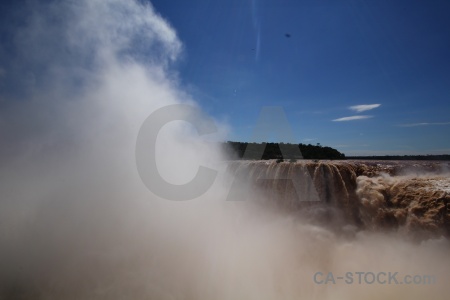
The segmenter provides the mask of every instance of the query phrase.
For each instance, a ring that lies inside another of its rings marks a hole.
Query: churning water
[[[179,103],[197,104],[179,86],[173,64],[183,48],[173,28],[146,3],[121,0],[82,0],[78,1],[31,1],[11,9],[10,18],[21,18],[4,27],[1,73],[0,152],[0,299],[346,299],[447,299],[450,289],[448,282],[450,267],[448,233],[448,175],[443,171],[418,175],[383,173],[354,162],[314,163],[233,162],[223,169],[220,150],[199,138],[190,125],[180,121],[166,125],[158,136],[156,148],[157,168],[163,177],[176,184],[188,182],[202,165],[221,170],[213,186],[197,199],[181,202],[169,201],[156,196],[144,186],[136,168],[135,147],[140,126],[152,112],[167,105]],[[238,181],[235,198],[227,199],[235,177]],[[218,126],[218,135],[226,133],[226,126]],[[261,181],[257,180],[262,173],[270,174]],[[433,281],[427,285],[425,276],[432,276]],[[295,179],[296,189],[286,177]],[[409,285],[406,276],[416,280]],[[381,280],[372,281],[372,273]]]

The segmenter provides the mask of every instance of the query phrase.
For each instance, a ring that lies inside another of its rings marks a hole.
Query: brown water
[[[229,201],[231,178],[224,175],[203,195],[192,201],[175,202],[160,198],[145,187],[136,169],[136,140],[143,121],[159,108],[178,103],[195,103],[176,78],[177,71],[171,68],[183,46],[174,29],[145,1],[111,0],[81,0],[77,1],[24,1],[16,6],[27,21],[16,28],[4,28],[17,58],[5,67],[5,75],[22,90],[11,99],[3,99],[3,104],[15,103],[0,111],[0,299],[114,299],[198,300],[223,299],[267,300],[290,299],[301,300],[372,299],[447,299],[450,292],[450,246],[446,230],[448,213],[444,209],[448,188],[445,165],[385,162],[299,162],[295,164],[264,162],[232,162],[228,169],[239,177],[237,188]],[[211,149],[186,122],[173,121],[161,130],[156,141],[158,170],[164,178],[175,184],[190,182],[200,166],[217,167],[211,161],[224,161],[217,149]],[[433,275],[437,281],[433,284],[333,283],[321,284],[314,281],[315,274],[332,272],[337,276],[360,272],[399,272],[398,281],[406,275]],[[219,126],[219,132],[227,132],[227,126]],[[262,174],[273,175],[259,182]]]
[[[272,161],[236,161],[229,164],[228,171],[241,181],[258,189],[263,195],[266,204],[287,211],[310,211],[311,207],[322,207],[327,211],[325,223],[341,217],[341,222],[352,224],[361,228],[373,230],[382,229],[400,230],[424,237],[450,233],[450,179],[447,162],[389,161],[315,161],[303,160],[295,162],[278,162]]]

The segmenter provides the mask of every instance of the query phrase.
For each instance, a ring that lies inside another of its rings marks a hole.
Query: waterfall
[[[306,211],[310,214],[314,210],[326,210],[326,215],[321,217],[329,221],[342,217],[345,223],[369,230],[384,229],[400,229],[416,235],[450,233],[450,179],[446,170],[448,164],[440,162],[413,162],[347,161],[316,161],[302,160],[295,162],[277,162],[273,160],[265,161],[231,161],[228,166],[228,171],[237,181],[245,183],[262,196],[258,197],[261,202],[285,211],[302,213]]]

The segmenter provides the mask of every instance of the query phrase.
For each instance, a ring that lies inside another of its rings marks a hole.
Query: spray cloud
[[[8,299],[320,299],[358,299],[370,293],[373,299],[385,299],[390,296],[420,299],[431,294],[444,299],[449,292],[445,282],[449,270],[448,241],[443,238],[412,245],[392,234],[358,232],[350,239],[341,237],[324,227],[308,224],[294,215],[268,210],[253,203],[226,201],[227,189],[220,179],[203,195],[191,201],[173,202],[162,199],[149,191],[141,180],[136,167],[135,148],[139,130],[147,117],[158,109],[173,104],[196,104],[179,86],[173,65],[183,48],[174,30],[148,3],[120,0],[83,0],[79,1],[28,1],[23,7],[9,6],[10,18],[3,28],[0,68],[0,177],[0,263],[0,297]],[[187,122],[172,122],[159,131],[156,150],[157,166],[161,175],[173,184],[182,184],[194,178],[199,165],[216,167],[220,152],[205,144]],[[411,274],[433,273],[441,282],[431,286],[317,285],[312,276],[318,272],[362,271],[395,271]]]

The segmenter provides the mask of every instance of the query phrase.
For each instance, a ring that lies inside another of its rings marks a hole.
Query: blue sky
[[[231,125],[230,140],[250,141],[253,127],[263,106],[283,106],[298,142],[333,146],[348,155],[361,154],[429,154],[450,153],[450,1],[310,1],[288,0],[237,0],[223,1],[201,0],[152,0],[153,7],[175,28],[184,46],[182,58],[175,66],[182,84],[209,114],[220,120],[224,120]],[[357,105],[373,105],[358,108]]]
[[[252,134],[261,110],[265,106],[282,106],[295,135],[295,142],[328,145],[348,155],[419,154],[450,154],[450,2],[446,0],[423,1],[415,0],[340,1],[296,0],[231,0],[227,1],[199,0],[151,0],[153,7],[173,28],[182,44],[181,54],[170,68],[178,76],[180,88],[190,94],[207,113],[230,126],[229,140],[252,141]],[[2,95],[9,99],[27,99],[25,93],[30,83],[48,85],[45,75],[49,63],[71,70],[73,93],[91,79],[85,75],[95,69],[88,39],[73,39],[85,43],[85,50],[63,41],[65,28],[60,28],[71,12],[50,12],[43,3],[58,3],[58,0],[31,0],[22,2],[0,1],[0,111],[7,101],[2,101]],[[134,25],[136,38],[126,55],[136,55],[138,62],[155,60],[155,50],[145,42],[145,30]],[[39,37],[27,36],[19,29],[36,15],[46,20],[43,24],[49,27]],[[123,29],[128,19],[120,17],[123,24],[113,16],[102,16]],[[110,0],[111,5],[126,6],[127,1]],[[174,51],[178,54],[178,40],[171,36]],[[139,25],[140,15],[128,17]],[[28,38],[32,49],[19,42]],[[101,22],[92,20],[92,26],[100,28]]]

